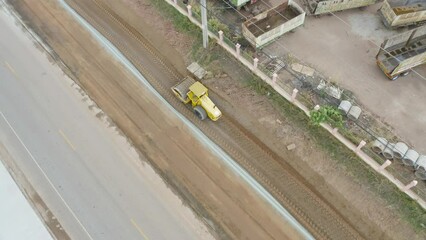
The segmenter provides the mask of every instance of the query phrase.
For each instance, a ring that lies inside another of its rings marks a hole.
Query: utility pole
[[[203,41],[203,47],[206,48],[207,48],[208,44],[208,31],[207,12],[207,7],[206,0],[200,0],[201,16],[202,27]],[[188,0],[183,0],[184,5],[188,4]]]
[[[206,48],[207,48],[208,44],[208,30],[207,13],[207,7],[206,0],[200,0],[201,10],[202,29],[203,33],[203,47]]]

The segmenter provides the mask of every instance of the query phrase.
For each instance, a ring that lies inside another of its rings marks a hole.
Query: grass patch
[[[172,23],[176,30],[182,32],[186,33],[194,37],[200,38],[201,36],[201,30],[190,21],[187,17],[183,15],[172,6],[165,1],[163,0],[150,0],[151,4],[161,13],[165,17],[171,20]]]
[[[293,105],[276,92],[267,84],[260,79],[253,76],[253,78],[247,81],[251,88],[261,95],[266,95],[278,109],[296,125],[302,129],[308,132],[316,144],[330,155],[333,160],[347,171],[348,175],[352,176],[359,183],[369,186],[372,191],[378,193],[387,203],[389,207],[397,209],[403,218],[413,226],[416,231],[426,231],[426,212],[419,204],[403,193],[386,178],[378,174],[360,159],[350,150],[327,132],[325,129],[309,124],[310,119],[304,112]]]
[[[209,45],[207,50],[203,48],[202,43],[202,34],[201,29],[192,23],[187,17],[183,15],[179,12],[172,6],[163,0],[150,0],[151,3],[165,18],[170,19],[175,29],[180,32],[185,33],[194,38],[194,41],[191,48],[191,57],[194,59],[198,59],[200,64],[204,65],[208,64],[217,59],[218,59],[219,55],[214,53],[217,51],[209,51],[216,47],[216,43],[213,39],[209,39]]]

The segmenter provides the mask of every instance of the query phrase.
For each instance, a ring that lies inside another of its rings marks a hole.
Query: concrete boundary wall
[[[362,147],[366,144],[362,140],[358,146],[354,144],[335,129],[328,124],[322,122],[321,126],[352,151],[362,160],[378,173],[384,176],[391,182],[401,191],[405,193],[414,200],[424,209],[426,209],[426,201],[409,188],[413,187],[413,182],[405,184],[403,183],[385,169],[385,166],[379,164],[362,150]],[[310,116],[310,110],[297,99],[297,89],[294,89],[292,93],[289,93],[281,87],[276,84],[277,77],[275,75],[271,78],[255,66],[257,66],[255,59],[251,62],[240,55],[239,47],[229,46],[223,39],[220,32],[219,37],[213,32],[209,31],[208,34],[210,38],[216,40],[219,45],[238,60],[260,78],[269,85],[277,92],[287,100],[303,111],[304,111],[307,116]],[[201,29],[201,25],[190,13],[191,7],[184,9],[179,6],[175,0],[163,0],[172,6],[182,14],[186,16],[193,23]]]
[[[384,49],[390,48],[396,45],[403,43],[407,45],[413,42],[413,40],[419,37],[426,35],[426,25],[398,34],[390,37],[385,40],[385,44],[383,46]]]
[[[291,0],[290,0],[279,5],[249,19],[242,24],[242,32],[244,36],[254,48],[259,48],[263,47],[282,35],[298,27],[304,23],[306,14],[301,7]],[[282,22],[280,25],[268,30],[261,34],[256,36],[255,34],[250,31],[250,25],[256,25],[260,21],[264,20],[265,18],[270,17],[274,15],[281,14],[280,11],[284,11],[284,9],[289,9],[290,7],[293,11],[297,12],[297,16]]]
[[[324,1],[318,2],[314,13],[315,15],[319,14],[323,14],[331,12],[341,11],[343,10],[362,7],[374,4],[376,3],[376,0],[341,0],[337,1],[333,0],[327,0],[329,1]]]
[[[383,18],[383,21],[387,27],[394,28],[411,25],[414,25],[424,21],[426,21],[426,11],[420,3],[418,8],[416,4],[408,4],[402,6],[394,5],[388,2],[388,0],[384,0],[382,7],[379,10]]]

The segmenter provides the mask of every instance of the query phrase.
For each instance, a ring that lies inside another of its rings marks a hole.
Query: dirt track
[[[185,133],[183,126],[176,127],[176,122],[164,118],[149,98],[143,95],[144,90],[135,79],[127,74],[111,61],[110,57],[68,16],[52,1],[38,3],[21,1],[15,3],[21,14],[30,18],[34,28],[48,43],[69,67],[77,80],[89,94],[144,154],[148,156],[165,178],[186,198],[199,214],[215,222],[216,231],[224,233],[220,237],[260,239],[291,237],[291,232],[282,225],[276,215],[266,208],[258,208],[265,205],[251,193],[240,187],[239,183],[233,182],[230,177],[224,177],[223,170],[214,160],[197,152],[189,151],[187,147],[191,140]],[[172,66],[153,48],[145,38],[113,14],[105,4],[96,5],[94,1],[68,1],[90,22],[94,25],[130,59],[165,98],[181,112],[190,119],[260,181],[285,206],[318,238],[347,239],[360,238],[367,233],[359,233],[331,206],[327,203],[287,164],[233,120],[226,117],[217,123],[197,121],[189,110],[175,100],[168,88],[183,76],[174,68],[177,67],[182,73],[182,66]],[[180,152],[182,157],[177,157]]]
[[[245,187],[233,174],[229,172],[199,143],[186,133],[187,129],[174,117],[170,117],[166,109],[153,102],[150,93],[139,84],[137,80],[112,61],[110,56],[83,31],[78,24],[64,14],[53,1],[31,5],[31,10],[25,14],[35,14],[34,24],[39,23],[40,17],[46,17],[50,21],[45,21],[34,29],[42,28],[49,34],[44,37],[53,35],[57,41],[47,41],[60,57],[70,68],[74,76],[99,105],[127,135],[139,149],[163,175],[167,180],[199,215],[208,220],[207,222],[221,238],[273,239],[280,238],[298,238],[296,234],[262,201]],[[27,9],[28,5],[20,5],[22,10]]]

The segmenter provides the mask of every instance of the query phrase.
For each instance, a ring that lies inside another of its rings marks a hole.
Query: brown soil
[[[203,82],[221,96],[217,103],[245,126],[289,163],[306,179],[317,188],[319,192],[343,214],[372,239],[423,239],[426,235],[425,233],[416,233],[405,221],[401,220],[398,213],[374,192],[360,184],[347,174],[344,168],[335,164],[325,152],[318,148],[310,137],[276,109],[266,97],[258,96],[254,91],[249,89],[242,79],[251,77],[246,71],[235,71],[241,68],[239,64],[225,56],[221,56],[224,61],[210,63],[209,67],[213,72],[222,71],[226,72],[223,78],[213,78]],[[188,64],[192,61],[188,57],[190,48],[187,46],[193,42],[186,35],[162,26],[169,26],[173,24],[169,20],[161,17],[157,9],[150,5],[150,0],[121,0],[126,4],[136,9],[138,14],[145,23],[157,31],[145,33],[145,37],[155,33],[168,36],[168,44],[175,44],[173,38],[187,40],[189,44],[180,43],[182,47],[177,46],[177,50]],[[287,151],[285,147],[293,142],[298,147],[292,152]]]
[[[14,6],[27,22],[31,18],[30,25],[47,43],[67,66],[67,70],[73,79],[77,81],[89,94],[92,98],[131,140],[140,153],[144,155],[163,177],[184,200],[202,219],[211,228],[213,233],[220,239],[300,239],[297,233],[288,225],[282,221],[280,216],[244,184],[241,179],[231,172],[208,150],[204,146],[188,133],[188,129],[167,109],[162,105],[157,103],[155,99],[147,89],[141,86],[139,82],[110,56],[85,30],[59,7],[56,1],[36,2],[29,0],[13,2]],[[156,71],[154,76],[160,78],[170,78],[166,71]],[[158,63],[151,61],[146,61],[146,67],[155,70]]]
[[[133,77],[112,61],[109,55],[72,19],[63,12],[53,0],[40,3],[28,1],[13,1],[21,15],[30,20],[34,29],[55,51],[63,62],[67,64],[75,79],[151,162],[163,176],[200,216],[204,217],[220,238],[250,239],[295,238],[292,232],[266,204],[240,183],[216,161],[202,152],[200,143],[191,146],[191,152],[187,147],[190,140],[185,127],[164,116],[163,109],[156,109],[152,99],[146,97],[146,90]],[[279,190],[272,193],[288,193],[280,198],[287,199],[286,203],[310,216],[298,216],[314,232],[320,230],[317,236],[343,239],[347,236],[360,238],[352,228],[366,238],[380,239],[389,238],[419,238],[405,223],[400,221],[392,210],[383,206],[383,202],[375,194],[356,183],[341,169],[333,165],[326,154],[315,148],[310,138],[288,121],[285,116],[278,115],[265,98],[259,97],[240,83],[237,73],[238,65],[231,61],[223,65],[232,78],[217,79],[206,82],[221,95],[213,95],[228,116],[232,116],[242,125],[249,129],[267,145],[254,141],[245,147],[234,141],[232,135],[225,136],[224,130],[241,134],[235,129],[219,129],[230,121],[196,123],[202,129],[213,129],[219,132],[217,139],[227,138],[227,148],[249,161],[249,165],[270,178],[260,181],[266,186],[272,186]],[[128,32],[115,28],[116,35],[107,37],[128,43],[136,51],[126,51],[126,55],[133,56],[137,53],[138,67],[150,81],[161,80],[169,83],[177,81],[184,74],[191,42],[190,38],[174,30],[171,23],[160,16],[147,0],[122,1],[107,1],[115,12],[141,32],[160,53],[158,58],[153,58],[136,40],[126,36]],[[282,162],[266,162],[246,155],[252,152],[248,147],[255,142],[257,147],[270,148],[283,157]],[[98,12],[89,1],[76,1],[90,17],[97,18]],[[282,147],[291,142],[298,144],[294,152],[287,151]],[[178,109],[191,119],[182,105],[175,105]],[[129,46],[116,46],[124,50]],[[114,28],[110,21],[106,26]],[[168,59],[164,64],[161,59]]]

